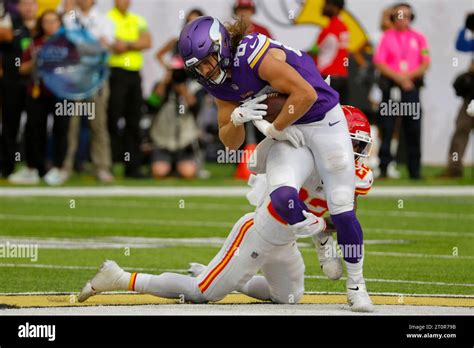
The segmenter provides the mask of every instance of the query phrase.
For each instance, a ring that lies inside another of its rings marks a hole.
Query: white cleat
[[[353,284],[347,286],[347,295],[348,303],[350,307],[353,312],[374,312],[374,307],[372,302],[367,291],[364,283],[359,284]]]
[[[101,292],[108,291],[120,290],[124,288],[123,284],[128,282],[121,277],[125,275],[125,271],[119,267],[115,261],[106,260],[101,266],[99,270],[92,280],[88,281],[82,289],[78,297],[78,302],[83,302],[88,299],[88,298]]]
[[[313,238],[316,245],[316,249],[320,266],[325,275],[331,280],[336,280],[340,279],[343,273],[343,265],[341,257],[337,254],[336,250],[336,246],[332,236],[327,234],[319,234]]]
[[[92,288],[91,283],[92,282],[88,281],[87,282],[81,290],[77,298],[78,300],[78,302],[82,302],[86,301],[89,297],[96,295],[96,291]]]
[[[205,270],[206,266],[202,264],[198,263],[189,263],[189,267],[190,266],[187,271],[189,275],[193,277],[197,277]]]

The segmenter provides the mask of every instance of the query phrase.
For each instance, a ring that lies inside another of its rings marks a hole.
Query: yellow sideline
[[[46,295],[0,295],[0,315],[1,313],[1,307],[8,306],[21,308],[42,307],[64,307],[87,306],[110,305],[131,305],[176,304],[180,301],[161,298],[150,295],[136,294],[105,294],[93,296],[83,303],[78,303],[75,295]],[[474,307],[474,298],[452,297],[441,297],[397,295],[372,295],[371,297],[375,305],[406,305],[429,306]],[[346,296],[335,294],[305,294],[300,303],[305,304],[346,304]],[[242,294],[230,294],[216,304],[240,304],[263,303],[263,301],[259,301]]]

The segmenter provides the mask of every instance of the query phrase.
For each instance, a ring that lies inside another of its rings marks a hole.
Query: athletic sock
[[[363,234],[362,229],[354,211],[352,210],[335,215],[331,215],[331,218],[334,223],[337,230],[337,239],[339,246],[342,250],[342,254],[345,261],[351,263],[357,263],[363,258]]]
[[[348,286],[358,284],[365,283],[363,276],[363,259],[360,259],[362,260],[356,263],[353,263],[345,261],[345,263],[347,271],[348,276],[347,283]]]
[[[203,302],[203,298],[202,295],[197,288],[195,278],[186,275],[171,273],[164,273],[160,275],[154,275],[139,273],[135,273],[136,277],[133,283],[133,287],[129,290],[167,298],[181,299],[185,301],[199,302]],[[132,279],[130,279],[130,284],[132,284]]]

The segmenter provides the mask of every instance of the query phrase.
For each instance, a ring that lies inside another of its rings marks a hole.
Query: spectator
[[[111,172],[112,163],[110,139],[107,124],[107,119],[106,104],[108,100],[109,90],[108,85],[106,82],[99,91],[89,100],[95,104],[95,115],[89,122],[91,133],[91,139],[90,148],[92,162],[94,165],[97,179],[102,182],[109,182],[113,181],[113,176]],[[108,47],[113,42],[113,28],[110,21],[96,8],[94,0],[77,0],[77,6],[66,12],[63,16],[64,27],[69,30],[78,29],[82,27],[87,29],[98,41],[102,42],[104,46]],[[68,151],[65,162],[65,169],[69,172],[73,171],[74,160],[78,145],[78,135],[80,127],[80,117],[72,117],[70,121],[68,143]]]
[[[247,34],[254,33],[259,33],[264,35],[272,39],[272,36],[268,29],[261,25],[255,23],[252,19],[256,12],[256,7],[253,0],[236,0],[234,7],[234,13],[237,19],[242,19],[247,27]]]
[[[161,65],[166,69],[165,76],[163,80],[157,83],[151,95],[147,101],[151,108],[158,108],[162,102],[161,97],[165,94],[165,90],[171,78],[172,73],[173,69],[173,64],[177,61],[183,61],[179,54],[177,45],[178,37],[174,37],[168,41],[158,50],[156,54],[156,58]],[[203,11],[197,9],[190,10],[185,19],[185,24],[189,23],[196,18],[204,15]],[[172,56],[170,61],[166,60],[164,56],[171,52]]]
[[[421,133],[421,118],[422,114],[419,95],[420,89],[423,85],[423,77],[429,66],[430,58],[426,39],[424,35],[411,28],[411,24],[414,18],[414,14],[411,5],[404,3],[393,6],[394,12],[391,17],[394,27],[384,32],[374,55],[374,64],[381,75],[380,84],[383,95],[381,107],[386,109],[391,106],[393,102],[408,105],[413,109],[418,111],[417,115],[413,114],[395,115],[391,113],[387,115],[380,114],[380,123],[382,135],[382,142],[379,154],[380,158],[380,177],[386,177],[388,164],[392,161],[390,145],[396,119],[401,116],[402,127],[407,145],[407,161],[410,178],[415,179],[421,179],[421,171],[420,167],[421,151],[420,141]]]
[[[118,121],[121,117],[125,117],[126,127],[125,125],[124,153],[120,156],[125,163],[125,176],[133,178],[142,178],[143,176],[140,170],[141,161],[140,148],[141,140],[139,124],[141,117],[141,109],[143,100],[140,71],[143,65],[143,56],[142,51],[151,48],[151,36],[145,19],[129,11],[130,0],[115,0],[115,7],[107,13],[107,17],[113,23],[114,31],[114,41],[111,46],[112,54],[110,58],[111,74],[109,81],[110,91],[108,106],[109,128],[113,152],[118,155],[120,150],[116,148],[118,141]]]
[[[22,64],[19,69],[20,74],[32,76],[28,84],[28,96],[26,105],[27,115],[27,121],[25,127],[25,136],[26,158],[27,167],[14,174],[10,175],[9,181],[13,183],[22,184],[28,183],[33,184],[39,182],[39,177],[44,175],[45,182],[50,185],[61,185],[67,178],[67,172],[62,168],[67,149],[67,143],[68,117],[59,115],[54,116],[53,135],[53,166],[45,175],[46,167],[47,129],[48,114],[55,114],[55,108],[58,100],[38,78],[35,71],[35,61],[37,53],[50,37],[57,33],[61,27],[61,17],[55,11],[45,10],[39,19],[37,25],[37,35],[22,56]]]
[[[469,139],[470,132],[474,129],[474,113],[469,110],[469,104],[472,110],[474,95],[474,38],[472,38],[474,34],[474,13],[470,13],[466,18],[466,22],[464,28],[459,32],[456,44],[456,49],[461,52],[470,52],[473,58],[468,72],[460,75],[456,80],[454,85],[457,95],[463,98],[464,101],[459,111],[456,123],[456,127],[453,135],[451,141],[448,159],[448,169],[441,175],[450,178],[457,178],[463,176],[463,165],[462,161]],[[471,39],[465,38],[470,31]]]
[[[0,1],[0,43],[3,42],[10,42],[13,40],[12,19],[5,6],[5,3],[2,1]]]
[[[37,18],[36,19],[37,5],[36,0],[19,0],[18,7],[19,16],[12,18],[13,37],[11,41],[5,41],[1,42],[3,79],[2,80],[2,118],[1,151],[0,157],[2,161],[0,168],[3,177],[7,177],[13,173],[15,164],[16,153],[18,149],[17,142],[17,136],[22,112],[25,108],[27,84],[27,80],[19,75],[19,59],[22,55],[22,53],[29,45],[35,30]],[[35,182],[40,178],[32,177],[32,181]]]
[[[344,7],[344,0],[326,0],[325,4],[322,11],[323,15],[330,18],[329,24],[320,32],[316,43],[310,51],[315,58],[315,62],[323,77],[331,76],[331,87],[335,89],[339,94],[341,104],[348,104],[348,63],[349,61],[347,48],[349,39],[349,34],[347,26],[341,20],[339,16]]]
[[[151,131],[151,136],[155,146],[152,157],[152,175],[156,178],[161,178],[170,174],[174,167],[176,170],[177,174],[185,178],[192,178],[196,176],[198,169],[196,158],[193,147],[198,137],[198,129],[194,118],[197,112],[197,98],[190,92],[186,85],[187,76],[184,70],[184,63],[180,66],[172,70],[172,76],[168,85],[166,86],[167,94],[164,98],[165,101],[154,121]]]
[[[178,37],[174,37],[167,42],[156,52],[156,57],[158,61],[164,68],[172,70],[171,64],[165,60],[165,55],[171,52],[173,57],[179,55],[178,49],[177,47]],[[196,18],[205,15],[202,11],[198,9],[191,9],[188,13],[185,19],[185,24],[189,23]]]

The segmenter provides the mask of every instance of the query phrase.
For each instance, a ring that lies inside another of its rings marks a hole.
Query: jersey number
[[[241,57],[245,55],[245,54],[247,43],[246,43],[239,45],[237,48],[236,55],[234,59],[234,63],[233,63],[235,67],[238,67],[239,65],[239,57]]]

